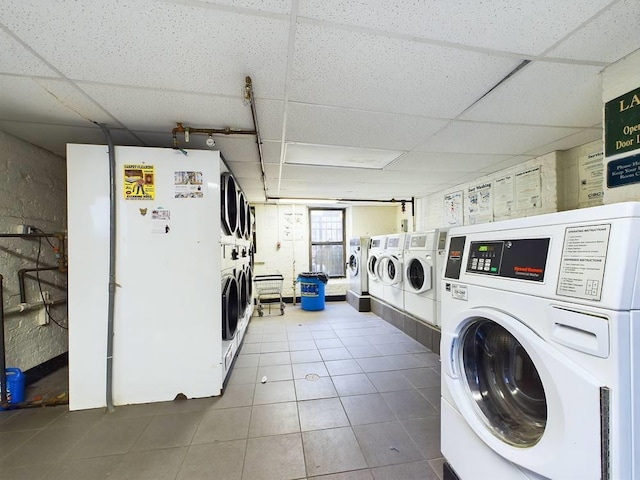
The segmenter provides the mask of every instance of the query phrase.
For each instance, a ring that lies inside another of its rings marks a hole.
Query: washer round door
[[[405,270],[405,283],[407,290],[411,291],[414,293],[422,293],[432,289],[432,274],[433,270],[430,255],[424,259],[416,257],[408,259]]]
[[[238,190],[235,180],[231,174],[225,172],[221,176],[221,215],[222,227],[226,235],[235,235],[239,227],[238,202]]]
[[[349,257],[348,264],[348,268],[349,272],[352,277],[357,276],[360,270],[360,263],[359,259],[358,252],[352,252],[350,256]]]
[[[384,257],[381,262],[381,277],[384,284],[392,286],[398,285],[402,280],[402,265],[400,260],[396,257],[392,255]]]
[[[248,205],[245,194],[240,190],[238,193],[238,199],[237,203],[238,213],[238,228],[236,232],[237,237],[246,239],[248,238],[249,224]]]
[[[238,283],[236,279],[233,275],[227,275],[222,278],[222,340],[232,340],[236,332],[240,312],[239,309],[239,294]]]
[[[247,281],[246,277],[246,273],[244,269],[239,269],[237,273],[237,280],[239,293],[238,294],[238,299],[239,307],[238,316],[239,318],[243,317],[246,312],[248,305],[248,301],[249,295]]]
[[[369,277],[374,280],[379,280],[379,274],[378,270],[379,264],[379,257],[376,255],[371,255],[368,259],[367,265],[367,269]]]

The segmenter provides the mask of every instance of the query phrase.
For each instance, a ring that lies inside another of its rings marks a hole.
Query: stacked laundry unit
[[[253,249],[252,245],[253,223],[249,204],[244,194],[231,173],[223,172],[220,177],[221,191],[221,222],[220,245],[221,252],[222,316],[223,366],[226,377],[234,357],[240,346],[250,318],[253,311]]]

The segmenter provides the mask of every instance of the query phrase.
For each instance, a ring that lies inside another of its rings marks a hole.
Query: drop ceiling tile
[[[299,16],[349,25],[421,37],[429,39],[479,47],[535,55],[540,54],[591,17],[610,2],[610,0],[588,0],[580,2],[580,9],[573,3],[554,0],[537,0],[533,2],[507,2],[499,0],[472,2],[461,0],[432,0],[427,2],[416,0],[405,2],[363,2],[359,0],[300,0]]]
[[[394,171],[413,172],[416,174],[426,172],[430,173],[435,172],[471,172],[480,171],[500,161],[508,159],[512,155],[499,155],[495,154],[485,155],[412,151],[406,154],[393,163],[384,170],[389,171]]]
[[[256,163],[242,162],[234,162],[226,161],[233,175],[239,178],[248,178],[261,179],[261,172],[259,164],[256,159]]]
[[[588,127],[600,121],[602,117],[602,86],[601,67],[554,63],[536,61],[528,65],[498,87],[461,115],[460,119],[468,120],[561,126],[575,126]]]
[[[529,125],[516,125],[459,121],[455,121],[439,132],[415,150],[422,151],[482,154],[507,154],[516,155],[528,152],[541,145],[545,145],[578,132],[577,128],[539,126]]]
[[[112,118],[74,88],[68,81],[40,78],[27,78],[5,75],[0,75],[0,119],[17,121],[83,125],[88,124],[92,121],[105,122],[113,122]]]
[[[520,63],[519,59],[509,58],[392,38],[342,30],[307,24],[298,24],[295,57],[292,73],[290,100],[348,108],[442,118],[453,118],[481,96]]]
[[[0,45],[3,45],[0,49],[0,74],[13,74],[32,75],[54,77],[60,77],[55,72],[36,56],[10,35],[0,28]]]
[[[602,128],[590,128],[588,129],[584,129],[572,135],[567,136],[558,140],[532,149],[526,152],[527,154],[537,156],[543,155],[552,151],[565,150],[589,143],[598,140],[603,142],[603,132]]]
[[[226,161],[237,163],[254,163],[259,165],[259,156],[255,136],[216,136],[215,139],[216,144],[215,149],[220,150]]]
[[[351,147],[344,147],[329,145],[318,145],[294,143],[287,143],[285,151],[285,163],[288,165],[304,165],[319,166],[350,167],[358,169],[381,169],[387,165],[403,153],[399,151]]]
[[[44,124],[0,121],[0,129],[26,141],[66,158],[66,143],[95,144],[106,145],[107,141],[101,129],[95,126],[48,125]],[[140,142],[127,131],[120,129],[112,129],[111,132],[115,145],[127,145],[140,146]]]
[[[268,0],[270,1],[262,0],[200,0],[202,1],[214,5],[221,5],[254,10],[262,12],[268,12],[286,14],[290,12],[291,8],[291,0]]]
[[[396,150],[409,150],[425,140],[432,134],[447,124],[446,120],[433,119],[419,116],[394,114],[303,104],[291,102],[288,105],[288,117],[286,137],[287,141],[294,142]]]
[[[268,163],[274,165],[278,168],[281,158],[281,142],[273,141],[263,141],[263,159],[265,163],[265,169]]]
[[[100,0],[85,0],[81,3],[71,0],[58,0],[39,4],[37,9],[29,2],[10,2],[3,6],[3,21],[11,30],[68,77],[72,79],[233,95],[240,95],[246,75],[250,75],[255,83],[260,86],[260,96],[271,98],[283,98],[284,92],[289,23],[288,19],[249,15],[189,5],[178,5],[148,0],[132,2],[104,2]]]
[[[258,127],[260,131],[261,139],[265,141],[271,140],[280,142],[282,138],[282,134],[284,113],[284,102],[275,100],[263,99],[256,97],[255,106],[257,112],[258,122]],[[254,82],[254,89],[256,87]]]
[[[593,20],[582,27],[548,53],[547,56],[582,60],[597,61],[611,63],[616,61],[637,49],[640,44],[640,11],[637,0],[624,0],[619,2],[613,2],[612,6]]]
[[[483,173],[488,174],[498,172],[505,169],[518,165],[534,158],[538,155],[518,155],[502,161],[495,163],[491,167],[486,169]],[[544,153],[549,153],[548,151]]]

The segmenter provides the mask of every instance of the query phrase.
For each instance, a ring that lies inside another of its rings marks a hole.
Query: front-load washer
[[[640,371],[635,367],[640,364],[640,203],[622,203],[580,210],[452,229],[449,233],[447,261],[442,282],[442,344],[441,450],[447,462],[445,478],[510,480],[519,479],[640,479]]]
[[[347,270],[349,274],[350,282],[350,290],[359,295],[368,294],[368,275],[366,269],[370,237],[356,237],[349,240],[349,256],[347,266]]]
[[[381,280],[384,286],[383,291],[383,300],[390,305],[395,307],[400,310],[404,310],[403,275],[403,263],[404,245],[405,233],[387,235],[387,243],[385,252],[380,261],[380,270]]]
[[[371,296],[381,300],[383,299],[384,288],[380,276],[380,260],[384,253],[386,248],[386,242],[387,238],[384,234],[379,236],[372,236],[370,241],[367,260],[367,270],[369,293]]]
[[[404,297],[404,308],[406,312],[421,320],[436,326],[440,326],[440,290],[439,286],[442,270],[447,230],[434,230],[422,233],[411,233],[406,235],[404,257],[404,277],[403,281]]]

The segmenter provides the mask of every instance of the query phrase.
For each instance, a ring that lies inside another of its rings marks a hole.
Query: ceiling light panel
[[[289,23],[289,19],[241,14],[208,8],[198,8],[196,2],[187,6],[149,0],[141,0],[134,2],[104,2],[100,0],[84,0],[80,3],[72,0],[43,2],[35,9],[30,2],[9,2],[3,6],[3,20],[9,28],[71,79],[233,95],[240,95],[245,75],[249,74],[260,87],[260,95],[270,98],[283,98],[284,92]]]
[[[285,147],[285,164],[324,166],[347,167],[367,169],[381,169],[403,153],[402,151],[384,150],[335,146],[292,143],[287,143]]]
[[[482,121],[561,126],[572,126],[587,127],[602,121],[602,79],[600,75],[601,67],[555,63],[536,61],[527,66],[487,95],[461,115],[461,119]]]
[[[393,114],[296,103],[290,101],[288,108],[287,141],[305,143],[324,144],[397,150],[410,150],[447,124],[448,121],[416,116]]]
[[[499,0],[472,2],[461,0],[431,0],[427,2],[368,2],[364,8],[362,0],[325,0],[321,2],[307,0],[300,3],[299,16],[360,27],[369,28],[441,41],[533,55],[538,55],[565,36],[567,32],[576,28],[608,4],[610,0],[582,0],[578,9],[573,2],[551,0],[537,0],[533,2],[511,2]]]
[[[433,118],[454,118],[519,64],[522,60],[404,40],[307,24],[298,24],[296,48],[292,75],[290,100],[349,108],[383,112],[425,116]]]

